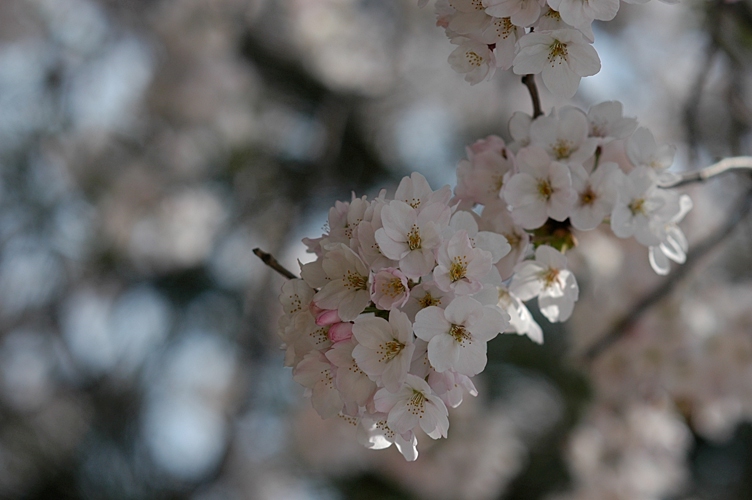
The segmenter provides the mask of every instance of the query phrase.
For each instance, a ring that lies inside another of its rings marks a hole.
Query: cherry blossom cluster
[[[659,273],[668,272],[668,260],[683,261],[687,242],[676,224],[691,206],[689,199],[659,186],[675,181],[666,171],[674,156],[672,147],[658,146],[648,129],[637,128],[636,120],[623,117],[621,103],[608,102],[592,107],[588,113],[569,106],[534,119],[519,112],[510,121],[511,144],[494,135],[472,144],[457,169],[458,183],[453,195],[449,185],[434,191],[422,175],[415,173],[401,181],[392,198],[383,191],[373,200],[353,195],[349,202],[338,202],[329,211],[327,232],[319,238],[303,240],[316,259],[301,266],[301,278],[284,283],[281,300],[285,312],[278,327],[295,380],[307,388],[315,410],[324,418],[339,415],[357,426],[359,439],[367,448],[385,448],[394,443],[408,461],[417,458],[417,429],[435,439],[448,435],[448,408],[460,405],[465,394],[478,394],[471,378],[485,370],[487,343],[502,332],[520,333],[541,344],[542,331],[523,302],[536,298],[541,312],[550,322],[566,321],[571,315],[580,290],[563,252],[575,245],[574,230],[591,230],[607,220],[617,237],[632,237],[649,247],[650,262]]]
[[[592,24],[594,20],[606,21],[614,18],[620,6],[620,0],[542,0],[437,0],[436,5],[437,25],[444,28],[447,36],[456,47],[449,57],[449,62],[455,71],[465,75],[465,79],[472,84],[491,78],[497,69],[512,70],[516,75],[540,74],[545,85],[551,92],[559,96],[569,98],[576,93],[581,78],[599,73],[601,64],[597,52],[592,46],[594,39]],[[646,3],[640,0],[629,0],[629,3]],[[419,5],[424,6],[428,0],[420,0]]]
[[[531,232],[539,241],[561,249],[574,244],[572,229],[582,231],[591,230],[608,221],[612,231],[619,238],[634,238],[648,249],[650,265],[658,274],[667,275],[671,259],[679,264],[686,260],[687,241],[678,224],[692,207],[691,198],[663,187],[674,185],[679,177],[668,170],[674,160],[675,148],[669,145],[658,145],[648,128],[638,127],[636,119],[623,116],[621,102],[609,101],[592,106],[587,113],[575,107],[566,106],[534,119],[523,113],[514,113],[508,125],[513,141],[508,145],[494,135],[468,148],[468,159],[461,162],[458,168],[457,196],[462,207],[480,205],[511,220],[498,228],[510,241],[523,232]],[[533,262],[516,264],[514,284],[532,271]],[[513,287],[524,301],[532,297],[526,288]],[[567,319],[547,313],[546,304],[540,303],[543,314],[553,321]]]

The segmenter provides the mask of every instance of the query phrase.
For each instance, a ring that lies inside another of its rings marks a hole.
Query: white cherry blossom
[[[438,372],[435,370],[430,370],[427,381],[432,390],[441,398],[448,407],[455,408],[461,404],[464,398],[464,394],[467,393],[474,397],[478,395],[478,392],[470,377],[447,369],[443,372]]]
[[[394,308],[401,308],[409,298],[410,291],[408,284],[408,278],[397,268],[388,267],[382,269],[373,275],[371,296],[372,300],[377,307],[383,310],[390,310]]]
[[[563,221],[568,217],[574,200],[574,193],[569,169],[563,164],[556,162],[551,162],[550,158],[544,150],[538,147],[531,146],[520,151],[517,156],[519,173],[511,177],[505,186],[502,194],[511,208],[512,218],[525,229],[534,229],[542,226],[549,217],[558,221]]]
[[[541,116],[532,122],[530,129],[530,144],[543,147],[553,160],[570,165],[581,164],[593,155],[597,146],[597,139],[588,138],[588,122],[584,113],[578,109],[570,107],[565,107],[558,111],[558,116]]]
[[[503,235],[497,233],[492,231],[479,231],[478,221],[479,217],[472,212],[464,211],[457,211],[450,220],[449,228],[445,231],[448,235],[461,230],[466,232],[470,240],[472,247],[487,251],[491,254],[491,262],[495,264],[511,251],[511,246]]]
[[[419,211],[403,201],[393,200],[381,210],[383,227],[376,231],[375,237],[381,251],[387,258],[398,261],[400,269],[407,277],[417,279],[431,271],[435,264],[434,249],[441,244],[440,231],[448,224],[451,214],[451,209],[443,203],[431,203]]]
[[[369,449],[384,449],[394,444],[407,461],[414,461],[418,458],[417,439],[412,431],[401,434],[395,432],[387,423],[387,415],[382,413],[364,415],[359,419],[356,437],[359,443]]]
[[[600,69],[600,60],[595,50],[583,37],[579,31],[570,29],[528,33],[519,39],[519,51],[513,62],[513,72],[520,75],[541,73],[544,85],[554,94],[561,97],[572,98],[576,92],[582,77],[595,75]]]
[[[486,9],[486,13],[492,16],[499,18],[508,17],[514,25],[522,27],[530,26],[535,23],[540,15],[541,9],[541,4],[539,0],[485,0]]]
[[[336,309],[342,321],[350,321],[356,318],[365,308],[370,301],[369,285],[369,272],[367,267],[360,258],[348,247],[340,243],[332,247],[326,253],[322,263],[322,267],[328,281],[314,297],[314,301],[319,308],[326,309]]]
[[[639,127],[627,140],[626,147],[627,156],[633,165],[647,167],[654,175],[659,185],[671,185],[678,179],[678,175],[665,171],[670,167],[673,162],[676,149],[673,145],[666,145],[658,146],[651,132],[647,129],[643,127]]]
[[[612,162],[602,162],[590,176],[582,165],[573,166],[571,170],[573,187],[576,193],[576,197],[570,216],[570,221],[575,228],[584,231],[591,230],[600,225],[603,221],[612,211],[616,201],[619,178],[623,175],[619,169],[618,165]]]
[[[308,389],[307,394],[311,397],[312,405],[319,415],[325,419],[336,415],[345,407],[339,391],[335,388],[335,369],[326,357],[320,351],[312,351],[306,355],[300,363],[293,369],[293,379]]]
[[[325,354],[326,358],[337,368],[335,378],[335,385],[345,402],[353,402],[362,407],[366,406],[371,400],[377,388],[376,383],[369,378],[369,376],[360,369],[352,355],[354,349],[358,344],[352,339],[335,343]]]
[[[515,223],[503,200],[500,200],[496,202],[485,206],[481,215],[481,227],[485,230],[497,233],[503,236],[510,246],[510,251],[495,264],[496,267],[502,279],[506,280],[512,275],[514,267],[525,255],[529,246],[530,236],[521,226]]]
[[[409,369],[414,349],[412,324],[405,313],[397,310],[392,310],[389,315],[389,321],[371,314],[363,315],[356,319],[353,326],[353,335],[358,342],[353,351],[353,356],[357,363],[358,367],[372,379],[392,392],[399,390]]]
[[[461,296],[456,298],[444,309],[435,306],[427,308],[417,313],[414,327],[416,336],[421,339],[428,342],[428,360],[437,372],[452,370],[464,375],[473,376],[484,370],[486,363],[486,343],[509,326],[508,318],[495,306],[484,306],[473,298]]]
[[[482,288],[482,280],[491,269],[492,263],[492,254],[482,249],[473,247],[466,231],[460,230],[442,244],[438,249],[437,264],[433,272],[434,281],[439,288],[445,291],[451,291],[459,295],[466,295],[476,293]]]
[[[517,265],[514,276],[509,287],[510,292],[525,301],[537,296],[540,310],[549,321],[556,322],[567,320],[573,311],[574,304],[578,298],[579,290],[573,273],[567,269],[566,257],[559,251],[547,245],[541,245],[536,249],[535,260],[523,262]]]
[[[494,53],[485,43],[475,41],[470,39],[466,39],[460,43],[458,47],[449,55],[448,60],[451,67],[457,72],[465,75],[465,80],[473,85],[485,80],[492,78],[495,72],[497,65]]]
[[[467,149],[468,160],[461,160],[457,168],[457,185],[455,189],[455,196],[462,201],[467,208],[471,208],[473,204],[486,204],[499,199],[505,177],[513,170],[514,165],[512,152],[507,149],[503,140],[496,136],[490,136],[485,139],[478,141]]]
[[[548,0],[548,5],[553,9],[559,12],[562,20],[571,26],[583,30],[590,30],[590,26],[594,20],[608,21],[613,19],[617,14],[619,7],[619,0]]]
[[[655,182],[654,175],[647,167],[637,167],[626,176],[623,176],[619,186],[617,200],[611,216],[611,228],[615,235],[621,238],[635,237],[637,241],[646,246],[658,246],[661,242],[662,230],[665,226],[680,210],[678,194],[658,188]]]
[[[374,403],[377,411],[387,413],[387,426],[395,432],[404,435],[419,426],[430,438],[435,439],[447,436],[449,425],[447,408],[443,401],[435,395],[426,381],[412,374],[408,374],[404,383],[399,391],[395,393],[390,392],[385,388],[378,390],[374,397]]]
[[[622,105],[619,101],[606,101],[590,107],[588,111],[587,116],[589,127],[589,135],[598,139],[600,144],[604,144],[614,139],[624,139],[630,136],[635,130],[637,126],[637,120],[633,118],[623,116]]]

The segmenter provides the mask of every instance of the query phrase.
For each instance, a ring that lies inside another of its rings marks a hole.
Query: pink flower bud
[[[349,340],[352,336],[353,323],[349,322],[340,322],[334,324],[330,327],[327,335],[330,341],[334,343],[339,342],[345,340]]]
[[[320,312],[316,316],[315,322],[319,326],[323,326],[332,325],[341,322],[337,309],[329,310],[320,309]]]

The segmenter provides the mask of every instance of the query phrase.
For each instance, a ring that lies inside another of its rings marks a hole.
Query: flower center
[[[419,415],[420,419],[422,416],[425,412],[424,406],[426,399],[424,394],[419,391],[413,390],[413,394],[407,404],[408,408],[408,411],[414,415]]]
[[[406,289],[401,279],[395,277],[381,284],[381,293],[387,296],[393,298],[397,297],[405,293]]]
[[[593,204],[597,198],[596,192],[593,192],[592,188],[588,187],[580,196],[580,206],[588,206]]]
[[[451,281],[454,282],[466,277],[467,269],[467,259],[463,256],[456,256],[453,260],[450,266],[449,273]]]
[[[450,327],[449,333],[455,340],[459,344],[464,347],[465,343],[472,344],[471,336],[463,326],[454,324]]]
[[[554,191],[554,190],[549,180],[540,180],[538,183],[538,190],[541,197],[547,200],[551,197]]]
[[[441,303],[441,298],[433,298],[429,292],[427,292],[422,299],[418,299],[418,303],[422,308],[426,308],[430,306],[435,306]]]
[[[554,40],[554,41],[549,47],[548,63],[554,63],[558,59],[559,64],[561,64],[562,60],[566,61],[568,55],[567,46],[558,40]]]
[[[415,250],[421,248],[421,238],[420,234],[419,229],[417,225],[413,225],[410,232],[407,235],[407,242],[409,250]]]
[[[381,349],[377,350],[377,354],[381,355],[378,362],[387,362],[391,360],[399,354],[403,349],[405,345],[395,340],[393,340],[380,345]]]
[[[489,187],[489,193],[494,193],[498,194],[503,186],[503,175],[498,174],[492,176],[491,181],[492,181]]]
[[[518,234],[514,233],[503,233],[502,236],[504,236],[507,240],[511,247],[515,247],[518,246],[522,239]]]
[[[544,284],[545,288],[550,288],[553,284],[558,282],[559,273],[560,273],[559,269],[549,268],[542,273],[541,277]]]
[[[345,287],[351,290],[367,290],[367,278],[348,270],[345,279]]]
[[[505,40],[513,33],[514,27],[509,17],[505,17],[503,18],[498,18],[494,20],[495,29],[498,37]]]
[[[560,139],[554,144],[552,150],[557,159],[564,159],[569,158],[572,152],[572,144],[566,140]]]
[[[632,201],[628,206],[633,216],[636,215],[645,213],[645,208],[644,206],[645,202],[645,198],[640,198]]]
[[[471,66],[479,67],[481,66],[483,62],[483,58],[473,51],[470,51],[466,52],[465,56],[468,62]]]

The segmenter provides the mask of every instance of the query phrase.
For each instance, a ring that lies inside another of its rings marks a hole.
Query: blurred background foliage
[[[431,498],[750,499],[752,490],[752,371],[745,357],[723,379],[716,365],[696,369],[698,375],[735,381],[731,395],[701,423],[682,398],[605,396],[611,388],[648,383],[614,378],[614,366],[625,363],[650,381],[662,351],[632,358],[634,350],[615,343],[610,363],[589,365],[577,355],[662,279],[650,273],[644,249],[595,232],[571,255],[583,290],[579,313],[565,326],[544,324],[546,341],[542,348],[518,336],[499,336],[489,347],[489,367],[478,382],[481,395],[453,412],[449,440],[433,443],[423,440],[419,462],[407,465],[393,448],[379,453],[361,449],[346,424],[319,420],[284,367],[275,328],[281,309],[276,299],[282,280],[251,254],[259,246],[296,271],[296,259],[309,260],[299,239],[319,235],[333,201],[394,188],[402,176],[420,170],[435,187],[454,183],[454,169],[467,144],[492,133],[506,137],[506,124],[513,111],[532,111],[526,88],[510,73],[470,88],[445,62],[452,47],[434,23],[431,7],[420,11],[412,0],[3,0],[0,4],[0,498],[55,499],[250,499]],[[693,170],[728,155],[752,154],[752,2],[624,3],[616,20],[596,25],[596,47],[604,63],[600,75],[584,80],[575,101],[584,108],[601,100],[618,100],[662,141],[678,145],[676,170]],[[696,266],[631,337],[671,331],[679,315],[710,332],[738,329],[742,354],[752,341],[750,223],[742,219],[737,230]],[[726,219],[750,179],[735,175],[690,188],[696,207],[685,223],[691,244],[700,240]],[[602,441],[620,438],[600,455],[580,442],[583,435]],[[564,104],[543,93],[544,109]],[[620,473],[630,460],[648,465]],[[640,442],[632,426],[649,431]]]

